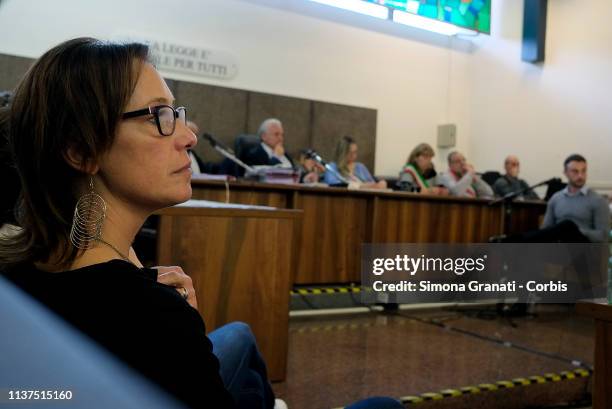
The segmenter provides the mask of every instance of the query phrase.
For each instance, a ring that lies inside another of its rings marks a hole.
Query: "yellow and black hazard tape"
[[[460,396],[513,388],[545,383],[561,381],[587,377],[591,375],[593,371],[586,369],[577,369],[572,371],[564,371],[557,374],[553,373],[548,373],[542,376],[532,376],[525,378],[515,378],[509,381],[500,381],[490,384],[485,383],[474,386],[468,386],[457,389],[447,389],[431,393],[424,393],[417,396],[406,396],[399,399],[403,404],[417,404],[435,400]]]
[[[351,293],[359,293],[363,291],[362,287],[356,286],[351,286],[347,287],[332,287],[310,288],[300,288],[291,290],[290,295],[312,295],[331,294],[342,293],[346,294]]]
[[[328,332],[332,331],[347,330],[353,330],[365,328],[375,326],[370,323],[354,323],[350,324],[327,325],[317,326],[310,326],[292,329],[289,332],[305,333]]]
[[[387,322],[362,322],[360,323],[346,323],[338,324],[318,325],[314,325],[304,326],[296,328],[297,327],[290,328],[290,332],[303,334],[304,333],[329,332],[335,331],[352,330],[387,326]],[[401,321],[397,324],[401,325],[405,325],[405,321]]]
[[[589,377],[594,372],[589,369],[577,369],[572,371],[564,371],[557,374],[553,373],[548,373],[542,376],[532,376],[525,378],[515,378],[510,381],[500,381],[493,383],[485,383],[474,386],[468,386],[457,389],[447,389],[436,392],[423,393],[417,396],[407,396],[399,398],[402,404],[407,405],[411,405],[450,398],[473,394],[477,394],[538,384],[542,384]],[[343,407],[334,409],[345,409]]]

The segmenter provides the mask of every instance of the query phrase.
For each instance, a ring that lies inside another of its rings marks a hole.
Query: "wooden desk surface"
[[[199,215],[229,217],[269,218],[286,218],[297,219],[301,218],[302,214],[301,210],[291,209],[281,209],[268,206],[250,205],[244,205],[232,203],[225,203],[213,201],[201,200],[191,200],[187,202],[155,212],[156,215],[175,215],[180,216]]]
[[[302,224],[297,228],[296,269],[291,281],[296,284],[316,284],[360,282],[361,247],[363,243],[486,243],[490,237],[504,233],[504,208],[500,202],[492,206],[491,200],[433,196],[406,192],[371,190],[350,190],[343,188],[301,185],[270,184],[244,180],[230,182],[203,180],[194,177],[192,181],[194,199],[223,201],[228,200],[233,203],[270,206],[278,208],[303,210]],[[539,201],[519,201],[513,203],[513,213],[508,234],[538,228],[541,215],[545,213],[546,203]]]
[[[605,299],[600,299],[592,301],[583,301],[576,303],[576,310],[579,314],[583,315],[588,316],[597,320],[612,323],[612,305],[609,305]]]
[[[285,184],[265,183],[242,179],[228,182],[229,189],[280,192],[294,192],[317,193],[329,195],[345,195],[367,197],[373,196],[402,198],[412,200],[435,201],[459,203],[479,203],[485,205],[489,205],[492,200],[490,199],[466,198],[449,196],[442,196],[421,194],[412,192],[394,191],[389,189],[385,190],[369,189],[349,189],[345,188],[316,185],[300,184]],[[225,182],[216,180],[198,179],[197,175],[192,176],[192,186],[198,188],[225,188]],[[527,205],[546,206],[546,202],[538,200],[526,200],[513,202],[518,206]],[[494,206],[502,206],[499,203]]]

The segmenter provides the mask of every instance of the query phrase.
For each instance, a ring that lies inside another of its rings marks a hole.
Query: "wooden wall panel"
[[[29,58],[13,56],[11,55],[0,54],[0,91],[9,91],[13,90],[29,68],[33,64],[34,60]]]
[[[181,81],[174,81],[176,89],[175,96],[177,103],[188,107],[188,118],[198,124],[200,128],[200,135],[205,132],[210,133],[233,150],[235,136],[245,132],[247,120],[247,91]],[[195,151],[206,161],[219,162],[224,158],[204,140],[200,139]]]
[[[372,174],[374,174],[376,133],[376,111],[371,109],[351,107],[323,102],[313,102],[313,139],[312,144],[324,159],[334,162],[334,154],[337,143],[342,136],[349,135],[356,139],[359,149],[358,160],[366,165]]]
[[[207,131],[233,149],[236,136],[245,133],[255,134],[261,122],[266,118],[275,117],[284,123],[287,152],[297,160],[300,149],[313,148],[323,154],[326,159],[332,160],[335,144],[340,136],[349,134],[355,137],[359,142],[361,160],[373,173],[376,141],[376,110],[322,102],[317,102],[305,99],[176,80],[167,80],[169,86],[175,96],[177,103],[188,107],[188,117],[199,125],[201,132]],[[0,54],[0,90],[12,90],[34,60],[32,59]],[[207,142],[201,140],[194,150],[206,161],[219,162],[223,157],[211,148]]]
[[[294,159],[298,159],[298,154],[301,149],[310,147],[311,143],[311,101],[303,99],[252,92],[249,94],[248,109],[248,124],[247,129],[249,134],[256,134],[259,127],[263,120],[270,118],[276,118],[282,121],[285,134],[285,147],[287,151]]]

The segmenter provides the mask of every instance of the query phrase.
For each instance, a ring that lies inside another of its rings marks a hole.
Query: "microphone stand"
[[[208,141],[212,147],[216,150],[222,155],[241,167],[249,174],[257,174],[256,170],[252,167],[246,164],[234,155],[228,148],[223,146],[218,140],[208,133],[205,133],[201,136]]]
[[[514,199],[533,189],[553,182],[555,178],[551,178],[546,180],[524,188],[517,191],[511,192],[498,199],[494,200],[488,204],[492,206],[502,203],[502,221],[503,231],[501,237],[505,237],[510,231],[512,218]],[[513,320],[512,317],[529,316],[535,316],[535,314],[528,312],[528,305],[534,303],[527,300],[520,300],[516,303],[511,304],[505,301],[497,303],[496,315],[506,319],[510,326],[516,329],[517,325]]]
[[[317,152],[313,151],[309,151],[307,155],[309,157],[325,168],[326,170],[338,178],[342,183],[349,184],[349,181],[328,163],[322,159],[322,158]]]

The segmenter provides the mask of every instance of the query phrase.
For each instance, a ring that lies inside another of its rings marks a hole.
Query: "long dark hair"
[[[356,143],[354,138],[350,136],[343,136],[339,141],[336,147],[335,154],[335,159],[337,168],[340,173],[344,176],[348,176],[350,173],[348,166],[347,157],[350,150],[351,145]]]
[[[68,149],[79,157],[82,165],[94,161],[112,145],[117,126],[135,87],[142,64],[148,59],[148,46],[131,42],[125,44],[106,42],[91,38],[77,38],[63,43],[46,52],[30,69],[15,90],[10,112],[8,142],[21,181],[21,191],[16,211],[17,222],[21,229],[16,235],[0,240],[0,268],[27,262],[46,262],[54,255],[53,262],[61,266],[71,265],[79,251],[70,245],[69,236],[73,213],[81,188],[87,180],[87,175],[67,164]]]

